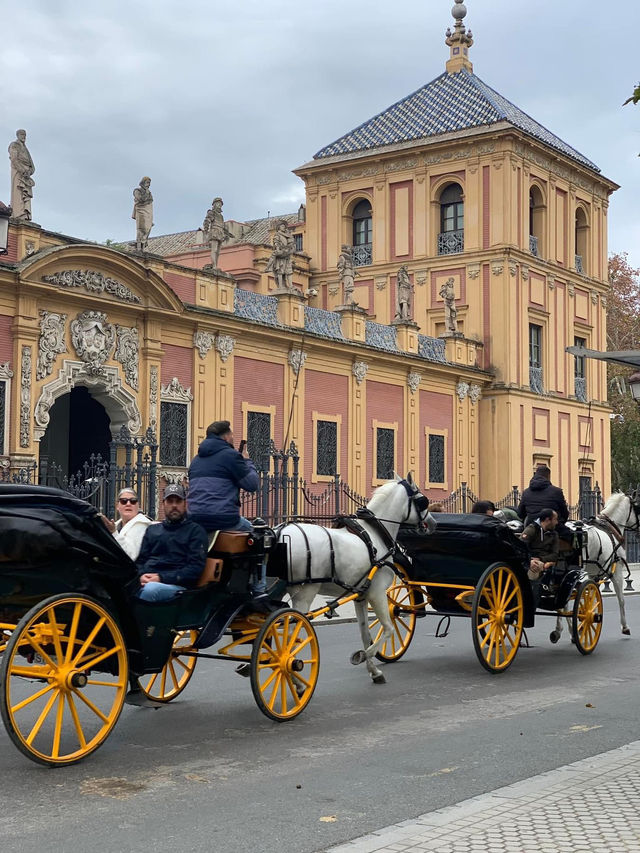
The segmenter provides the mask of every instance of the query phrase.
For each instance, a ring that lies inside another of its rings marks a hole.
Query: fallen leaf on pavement
[[[337,817],[334,815],[330,816],[324,816],[319,818],[319,821],[328,823],[337,821]]]

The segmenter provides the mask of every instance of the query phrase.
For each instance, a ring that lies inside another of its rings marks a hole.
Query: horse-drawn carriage
[[[202,577],[200,587],[186,591],[168,602],[144,602],[134,594],[139,587],[136,567],[110,535],[91,506],[58,490],[27,486],[0,486],[0,649],[3,653],[0,669],[0,713],[11,740],[29,758],[46,765],[72,764],[99,748],[116,724],[126,698],[168,703],[186,687],[200,656],[238,661],[248,668],[254,698],[262,712],[274,720],[291,720],[305,708],[314,692],[319,672],[319,650],[315,632],[307,617],[279,602],[286,582],[277,579],[269,591],[270,607],[257,609],[248,590],[249,576],[264,559],[264,542],[260,537],[240,536],[241,542],[215,544],[211,557],[222,570],[219,578]],[[203,651],[222,640],[223,645],[214,656]]]

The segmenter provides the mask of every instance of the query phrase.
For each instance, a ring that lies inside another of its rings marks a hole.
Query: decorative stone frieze
[[[0,363],[0,379],[8,379],[12,378],[14,374],[10,367],[9,361],[4,363]]]
[[[468,395],[473,405],[476,405],[481,395],[481,386],[474,384],[470,384],[469,388]]]
[[[105,276],[102,272],[87,270],[66,270],[52,274],[43,276],[43,281],[62,287],[73,288],[77,287],[83,288],[92,294],[106,293],[128,303],[140,304],[141,298],[120,282],[115,279]]]
[[[139,384],[139,335],[137,327],[128,327],[116,325],[117,346],[116,347],[115,358],[122,366],[127,384],[135,390],[138,390]]]
[[[480,264],[472,264],[467,267],[467,275],[470,279],[475,280],[479,278],[480,272]]]
[[[407,379],[407,384],[412,394],[415,394],[419,387],[421,380],[421,374],[413,371],[408,374]]]
[[[64,336],[65,330],[65,322],[68,315],[44,310],[40,310],[40,333],[38,345],[38,355],[36,373],[37,379],[42,379],[51,374],[57,355],[67,352]]]
[[[529,277],[530,270],[528,265],[523,264],[522,266],[521,264],[521,276],[524,281],[528,281]]]
[[[504,268],[504,263],[501,261],[493,261],[491,267],[493,275],[498,276],[503,274]]]
[[[235,340],[233,337],[226,335],[217,335],[215,342],[215,348],[220,355],[222,363],[226,362],[229,357],[232,353],[235,345]]]
[[[193,341],[193,346],[198,349],[200,358],[204,360],[214,345],[215,339],[215,334],[204,330],[199,330],[194,332]]]
[[[461,380],[457,384],[456,388],[456,392],[460,402],[461,402],[468,396],[470,388],[469,383]]]
[[[191,388],[184,388],[180,383],[177,377],[173,377],[169,384],[165,386],[161,384],[161,400],[169,402],[190,402],[193,400],[193,396],[191,392]]]
[[[366,376],[368,369],[368,364],[364,362],[358,361],[352,365],[352,372],[358,385],[362,384]]]
[[[159,385],[158,378],[158,368],[156,365],[152,365],[150,369],[149,404],[150,402],[150,426],[154,432],[157,432],[158,418],[158,389]]]
[[[31,402],[32,364],[32,356],[31,347],[23,345],[21,352],[21,378],[20,401],[20,446],[24,448],[29,447],[31,440],[30,420]]]
[[[301,350],[290,350],[288,357],[288,363],[297,376],[303,367],[307,358],[307,354]]]

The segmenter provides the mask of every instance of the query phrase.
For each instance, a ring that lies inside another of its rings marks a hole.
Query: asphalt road
[[[297,720],[279,725],[268,720],[255,707],[248,680],[235,675],[231,663],[201,661],[187,690],[172,704],[158,710],[126,707],[107,743],[86,761],[69,768],[43,769],[25,759],[0,730],[0,777],[2,781],[0,836],[4,847],[26,853],[79,853],[207,851],[279,853],[313,853],[379,828],[639,739],[638,701],[640,622],[640,596],[626,598],[632,636],[624,639],[619,632],[616,603],[606,599],[604,634],[594,655],[582,658],[564,635],[558,647],[547,642],[552,620],[542,620],[528,633],[533,648],[521,649],[510,671],[496,677],[484,672],[474,655],[468,620],[455,620],[447,639],[434,638],[436,619],[421,620],[412,646],[402,661],[384,666],[388,684],[373,686],[364,668],[349,665],[349,654],[360,646],[354,624],[320,626],[321,678],[310,706]]]

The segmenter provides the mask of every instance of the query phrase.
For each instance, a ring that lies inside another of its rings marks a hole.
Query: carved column
[[[367,468],[367,387],[366,378],[368,370],[368,363],[361,361],[356,361],[352,366],[352,371],[349,386],[349,445],[351,449],[349,456],[349,462],[350,468],[348,473],[349,481],[357,493],[365,495],[371,492],[366,478]]]

